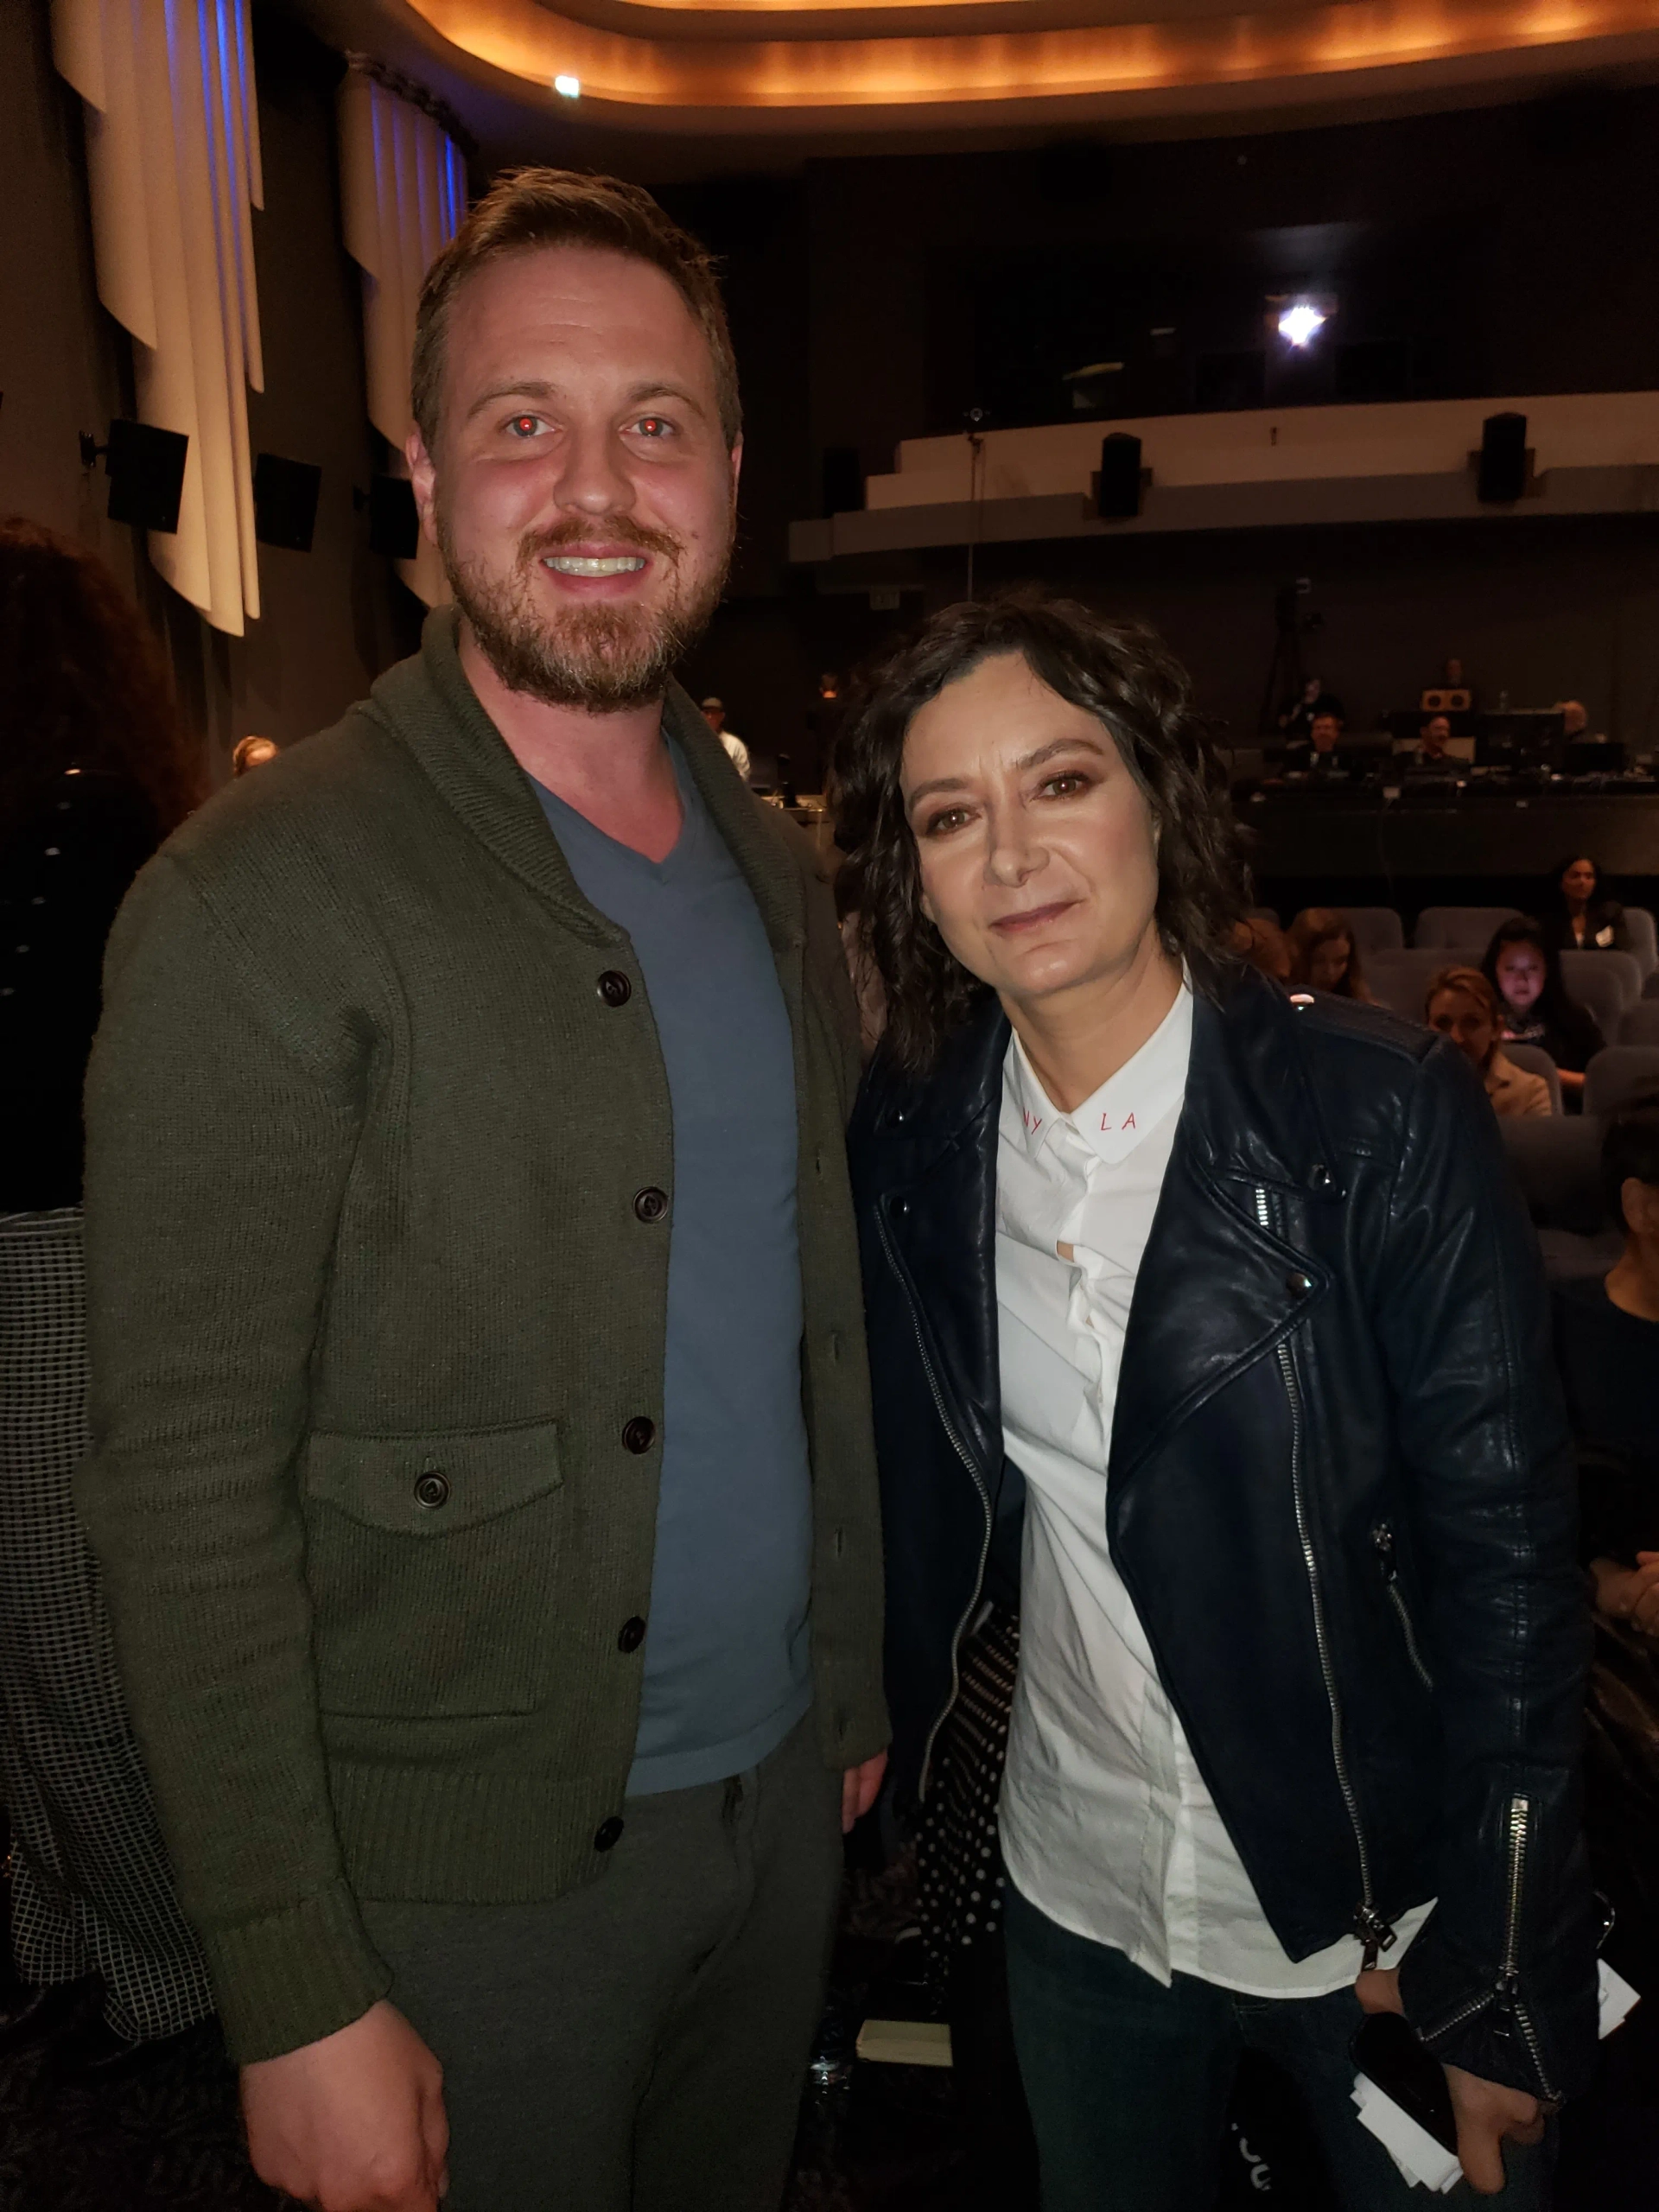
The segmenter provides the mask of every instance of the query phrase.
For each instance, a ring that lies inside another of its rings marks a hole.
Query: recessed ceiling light
[[[1306,347],[1328,318],[1319,308],[1306,301],[1299,301],[1289,306],[1280,315],[1277,326],[1280,334],[1288,344],[1296,348]]]
[[[556,93],[564,98],[573,99],[579,98],[582,90],[580,78],[571,74],[561,73],[553,79],[553,87]]]

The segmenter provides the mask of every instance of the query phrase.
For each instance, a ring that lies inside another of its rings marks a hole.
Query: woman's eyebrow
[[[1094,741],[1074,735],[1058,739],[1022,757],[1014,763],[1016,769],[1022,772],[1039,766],[1065,752],[1081,750],[1101,757],[1104,749]]]

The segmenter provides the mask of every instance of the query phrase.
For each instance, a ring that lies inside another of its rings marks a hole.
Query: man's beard
[[[719,561],[705,576],[687,585],[681,565],[686,550],[682,539],[620,516],[603,524],[604,543],[656,556],[669,567],[677,587],[664,603],[649,607],[579,606],[552,614],[537,601],[533,579],[537,564],[545,556],[577,550],[594,542],[594,527],[575,518],[554,529],[524,533],[511,574],[498,577],[459,556],[442,506],[436,518],[439,546],[454,597],[481,652],[505,686],[552,704],[602,713],[641,707],[660,697],[675,665],[705,630],[720,601],[729,564],[732,535],[729,525]]]

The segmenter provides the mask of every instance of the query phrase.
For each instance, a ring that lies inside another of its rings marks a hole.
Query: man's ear
[[[423,533],[435,547],[438,542],[435,518],[435,466],[418,428],[412,427],[403,448],[409,467]]]

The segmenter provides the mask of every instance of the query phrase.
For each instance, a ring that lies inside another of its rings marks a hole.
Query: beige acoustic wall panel
[[[250,210],[263,202],[255,87],[245,0],[53,0],[54,51],[58,67],[84,101],[99,297],[132,336],[140,420],[189,438],[178,531],[149,537],[150,557],[162,575],[218,629],[237,635],[260,610],[245,390],[264,388]]]
[[[459,149],[435,118],[383,81],[364,57],[353,56],[338,95],[344,245],[361,271],[367,413],[373,426],[389,443],[394,472],[407,474],[403,448],[411,423],[410,380],[416,313],[423,277],[432,261],[454,235],[466,212],[465,170]],[[430,606],[448,596],[436,550],[423,540],[415,560],[397,564],[404,582]]]

